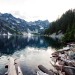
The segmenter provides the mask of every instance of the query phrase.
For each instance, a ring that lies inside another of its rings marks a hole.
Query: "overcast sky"
[[[17,17],[23,18],[24,19],[28,21],[32,21],[40,19],[43,20],[48,19],[50,22],[57,19],[58,18],[65,12],[69,9],[74,9],[75,7],[75,0],[0,0],[0,12],[3,13],[11,13]]]

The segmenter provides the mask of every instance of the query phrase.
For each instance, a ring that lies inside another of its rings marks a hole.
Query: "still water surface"
[[[8,70],[4,68],[5,66],[8,62],[8,59],[11,55],[12,57],[17,59],[16,62],[19,63],[20,66],[24,75],[36,75],[36,71],[40,70],[38,69],[38,65],[42,64],[43,65],[48,69],[51,69],[52,67],[49,62],[50,60],[51,53],[56,50],[62,47],[62,45],[59,41],[58,39],[54,39],[46,37],[40,36],[0,36],[0,75],[4,75],[4,73]]]

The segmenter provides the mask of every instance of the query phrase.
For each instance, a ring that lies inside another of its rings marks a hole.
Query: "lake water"
[[[4,68],[6,67],[5,66],[8,62],[8,58],[11,56],[16,59],[17,59],[16,62],[19,63],[20,66],[24,75],[36,75],[36,73],[39,69],[38,70],[38,65],[40,65],[40,64],[44,66],[48,69],[53,69],[53,68],[50,64],[49,62],[50,60],[51,53],[56,50],[62,47],[62,45],[59,41],[58,39],[53,39],[48,37],[38,36],[28,36],[24,35],[26,36],[0,36],[0,75],[4,75],[4,73],[8,70]]]

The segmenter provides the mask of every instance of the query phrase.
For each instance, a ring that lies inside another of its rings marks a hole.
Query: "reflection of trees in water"
[[[22,47],[21,42],[17,36],[11,36],[9,39],[8,36],[1,36],[0,39],[1,43],[0,41],[0,52],[4,54],[4,53],[7,54],[12,54],[15,50],[20,49],[20,47],[21,45]],[[1,48],[1,46],[2,46],[2,47]]]
[[[30,37],[24,36],[26,37],[22,36],[12,36],[8,38],[8,36],[0,36],[0,52],[3,54],[12,54],[17,50],[21,50],[27,47],[28,46],[29,47],[42,48],[48,48],[46,47],[50,46],[54,48],[58,48],[62,46],[62,44],[58,41],[60,40],[55,39],[57,40],[54,40],[51,38],[39,36],[34,36]]]
[[[47,47],[49,46],[45,44],[47,43],[45,43],[43,37],[36,37],[38,36],[30,37],[16,36],[11,36],[9,39],[8,36],[0,36],[0,42],[1,40],[0,45],[0,52],[4,54],[11,54],[15,52],[17,50],[21,50],[27,47],[27,46],[32,47],[39,47],[37,48],[43,47]]]
[[[45,39],[45,40],[48,44],[50,46],[54,48],[59,49],[63,47],[63,45],[60,40],[56,38],[57,39],[55,39],[48,37],[43,38]]]

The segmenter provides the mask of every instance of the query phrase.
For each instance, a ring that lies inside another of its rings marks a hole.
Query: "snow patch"
[[[44,29],[41,25],[40,28],[40,29]]]
[[[20,23],[20,21],[16,20],[17,23]]]
[[[12,35],[9,31],[8,34],[8,35]]]
[[[8,20],[8,18],[5,19]]]

